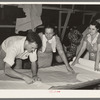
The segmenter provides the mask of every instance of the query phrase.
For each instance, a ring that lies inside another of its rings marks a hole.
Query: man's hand
[[[32,84],[33,83],[33,79],[30,77],[25,75],[23,78],[27,84]]]
[[[36,75],[34,76],[33,76],[32,80],[33,78],[33,82],[37,81],[41,81],[41,79]]]

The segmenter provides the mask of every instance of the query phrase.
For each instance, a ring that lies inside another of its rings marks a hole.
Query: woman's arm
[[[83,41],[83,37],[81,41],[80,40],[80,44],[77,48],[76,55],[77,56],[81,49],[83,45],[84,39]]]
[[[89,31],[88,27],[87,27],[82,34],[82,38],[80,42],[80,44],[77,49],[76,54],[77,55],[81,49],[82,47],[82,43],[83,45],[84,40],[89,33]]]
[[[84,40],[82,46],[81,44],[81,49],[80,50],[76,57],[76,58],[72,64],[73,67],[77,62],[78,64],[78,61],[80,57],[86,49],[86,46],[87,42],[85,41]]]
[[[58,36],[56,38],[57,46],[57,50],[60,56],[65,64],[68,71],[74,72],[72,68],[70,66],[64,52],[62,45]]]
[[[95,64],[94,70],[100,71],[99,66],[100,54],[100,44],[98,44],[97,49],[96,59]]]

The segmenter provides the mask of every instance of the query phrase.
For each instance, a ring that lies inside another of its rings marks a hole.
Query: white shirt
[[[47,40],[47,39],[44,34],[43,36],[42,39],[43,37],[42,42],[42,52],[45,52],[46,46],[46,42],[48,41],[51,45],[53,53],[54,52],[56,52],[56,39],[54,35],[51,40]]]
[[[10,37],[5,40],[4,41],[1,46],[2,46],[2,49],[6,52],[6,56],[3,61],[7,63],[12,66],[14,64],[15,58],[26,59],[29,57],[30,61],[33,62],[37,60],[37,56],[36,51],[38,50],[36,50],[31,53],[27,52],[29,51],[24,51],[24,43],[26,39],[26,37],[22,36],[13,36],[11,37]]]

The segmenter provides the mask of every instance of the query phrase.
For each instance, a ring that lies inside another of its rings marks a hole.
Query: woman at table
[[[71,61],[76,55],[77,48],[79,45],[82,38],[82,34],[80,32],[77,27],[76,28],[75,26],[71,28],[66,38],[67,39],[68,39],[70,43],[69,46],[65,46],[67,43],[64,43],[65,50],[68,60],[69,61]]]
[[[47,25],[46,27],[45,25],[44,32],[39,33],[39,35],[42,41],[42,47],[38,52],[38,64],[39,68],[42,67],[47,67],[51,66],[53,57],[53,53],[57,52],[55,51],[57,50],[60,56],[64,62],[68,71],[70,72],[74,72],[74,71],[70,66],[68,63],[67,59],[63,50],[63,48],[59,38],[55,32],[55,30],[54,26],[50,25]]]
[[[85,37],[84,36],[83,43],[79,52],[77,56],[76,57],[76,58],[72,64],[73,67],[77,62],[78,64],[78,61],[80,57],[86,49],[88,50],[89,54],[89,59],[93,61],[95,61],[94,70],[96,71],[100,71],[99,67],[100,55],[100,32],[99,34],[100,27],[100,23],[99,25],[98,21],[95,21],[91,23],[88,29],[88,33],[89,32]]]

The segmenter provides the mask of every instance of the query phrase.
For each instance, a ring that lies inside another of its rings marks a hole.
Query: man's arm
[[[13,78],[17,78],[25,80],[25,82],[29,84],[33,82],[32,78],[26,75],[20,73],[12,69],[10,65],[6,63],[5,62],[5,66],[4,71],[6,75]]]
[[[37,62],[35,61],[36,62],[32,62],[31,65],[32,77],[37,76],[38,66],[37,67]]]
[[[38,76],[38,74],[37,76],[38,70],[37,61],[35,61],[31,63],[31,68],[33,81],[40,81],[41,80]]]

